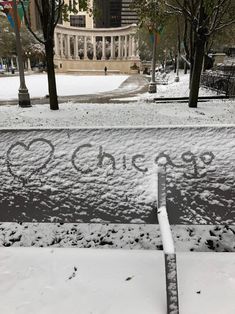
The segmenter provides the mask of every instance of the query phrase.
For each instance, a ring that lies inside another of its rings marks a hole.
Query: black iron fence
[[[203,73],[201,77],[201,85],[203,86],[211,89],[217,91],[218,94],[224,94],[227,96],[235,96],[235,64],[230,64],[232,65],[221,65],[216,68],[215,69],[203,72]]]

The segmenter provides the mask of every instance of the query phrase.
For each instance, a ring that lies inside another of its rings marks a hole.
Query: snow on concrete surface
[[[54,249],[48,248],[35,249],[25,248],[9,248],[0,250],[0,312],[6,314],[62,314],[66,313],[75,314],[79,313],[84,314],[144,314],[166,313],[166,305],[164,259],[163,253],[158,251],[145,251],[135,250],[131,251],[119,250]],[[230,314],[235,313],[235,301],[234,297],[235,285],[234,269],[235,265],[235,254],[195,253],[179,253],[177,257],[177,263],[179,294],[179,306],[181,314]]]
[[[167,205],[171,224],[234,224],[233,205],[235,200],[234,181],[233,175],[235,167],[233,163],[235,151],[232,143],[235,136],[234,127],[162,127],[160,128],[121,128],[111,129],[105,128],[79,129],[3,130],[1,136],[0,151],[0,193],[2,201],[0,205],[0,221],[49,222],[92,222],[135,223],[156,223],[156,211],[153,205],[153,196],[157,193],[152,190],[153,170],[159,158],[165,157],[167,161]]]
[[[66,75],[58,74],[56,76],[57,90],[58,96],[83,95],[93,93],[93,94],[103,92],[110,91],[115,89],[119,87],[121,83],[125,81],[128,77],[127,75],[123,75],[113,76],[110,80],[110,76],[86,76]],[[35,98],[45,97],[48,93],[48,89],[47,74],[37,74],[25,76],[26,85],[29,91],[30,97]],[[0,100],[9,100],[18,98],[19,78],[18,76],[10,77],[6,77],[2,76],[0,79]]]
[[[86,224],[78,224],[68,223],[64,224],[56,223],[0,223],[0,246],[5,247],[17,247],[21,246],[32,247],[58,247],[95,248],[112,248],[158,250],[163,250],[160,234],[159,225],[143,224],[139,225],[133,224],[102,224],[98,223]],[[235,226],[203,225],[171,225],[176,252],[189,252],[193,251],[198,252],[235,252]]]

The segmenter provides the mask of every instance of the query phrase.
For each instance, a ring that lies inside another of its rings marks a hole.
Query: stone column
[[[137,57],[137,45],[135,37],[133,35],[133,43],[134,49],[133,47],[134,51],[134,56]]]
[[[127,35],[125,35],[125,40],[124,53],[124,57],[127,58]]]
[[[102,39],[102,60],[105,60],[106,59],[105,50],[106,50],[105,47],[105,36],[103,36]]]
[[[111,36],[110,48],[111,52],[110,58],[113,59],[114,59],[115,56],[114,51],[114,36]]]
[[[118,59],[121,59],[121,36],[118,36]]]
[[[131,43],[132,49],[132,53],[131,57],[134,58],[135,58],[135,39],[133,35],[132,34]]]
[[[67,50],[68,49],[67,46],[68,46],[67,43],[67,35],[65,34],[63,35],[64,49],[64,56],[66,59],[68,55]]]
[[[139,48],[138,43],[139,42],[135,41],[136,51],[136,58],[139,59],[140,59],[140,58],[139,51],[140,53]]]
[[[71,56],[70,41],[70,35],[67,35],[67,58],[69,58],[70,60]]]
[[[87,60],[88,59],[87,54],[87,38],[88,37],[84,36],[84,60]]]
[[[59,55],[58,48],[58,35],[55,31],[54,38],[54,46],[55,56],[58,56]]]
[[[64,57],[63,40],[63,35],[61,32],[60,37],[60,53],[61,57]]]
[[[96,53],[96,36],[93,36],[93,60],[97,60]]]
[[[132,55],[132,38],[130,34],[129,33],[128,47],[128,58],[130,59]]]
[[[78,58],[78,36],[75,35],[74,42],[74,57],[76,61]]]

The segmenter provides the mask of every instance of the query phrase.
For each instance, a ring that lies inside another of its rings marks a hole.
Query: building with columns
[[[89,0],[90,9],[93,9],[94,1],[99,14],[94,17],[91,12],[79,10],[79,6],[72,0],[65,0],[65,3],[71,6],[76,6],[78,13],[70,15],[69,21],[63,21],[62,24],[58,24],[55,30],[54,40],[55,46],[55,55],[54,60],[57,72],[99,73],[103,72],[105,65],[108,69],[108,72],[119,73],[128,73],[132,72],[131,67],[136,64],[139,67],[140,62],[136,37],[137,25],[136,27],[137,20],[136,16],[130,9],[129,4],[133,0]],[[36,30],[40,28],[40,20],[36,8],[35,1],[30,1],[29,14],[29,19],[32,29]]]
[[[137,26],[133,25],[117,28],[92,28],[94,29],[70,27],[62,25],[58,25],[55,30],[55,63],[59,72],[73,72],[84,73],[86,72],[95,73],[103,71],[104,67],[107,67],[109,73],[131,73],[131,68],[135,63],[138,67],[140,61],[138,53],[138,49],[135,35],[137,30]]]
[[[74,15],[70,15],[70,21],[62,24],[58,24],[55,30],[54,40],[55,44],[55,64],[58,72],[96,73],[103,73],[105,65],[110,73],[128,73],[132,72],[131,68],[135,65],[139,66],[140,62],[136,37],[137,25],[129,23],[121,27],[122,15],[122,2],[131,2],[126,0],[95,0],[97,5],[105,12],[100,21],[89,13],[81,11]],[[75,5],[72,0],[66,0],[66,4]],[[93,0],[90,0],[90,5],[93,6]],[[108,20],[107,16],[111,17]],[[130,19],[131,22],[134,20]]]

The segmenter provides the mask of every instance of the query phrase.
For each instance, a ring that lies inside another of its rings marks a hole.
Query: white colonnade
[[[99,29],[97,28],[89,29],[83,28],[69,27],[58,25],[55,30],[54,40],[55,48],[55,58],[64,59],[81,60],[79,59],[90,60],[138,60],[139,58],[137,45],[135,35],[137,30],[137,26],[133,24],[125,27],[104,29],[106,28]]]

